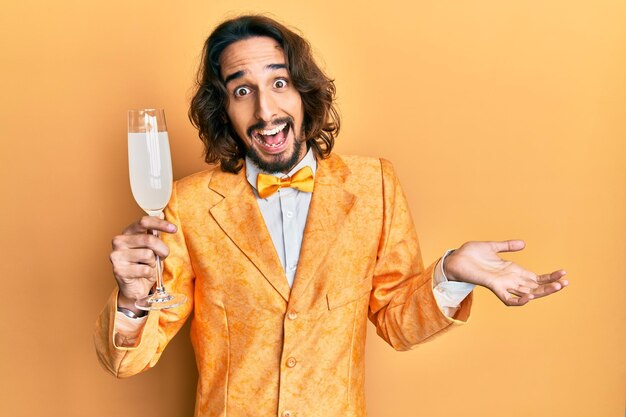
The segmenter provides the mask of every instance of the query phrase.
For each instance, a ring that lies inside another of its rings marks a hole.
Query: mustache
[[[253,131],[258,130],[266,130],[274,126],[277,126],[286,123],[293,127],[294,122],[292,117],[287,116],[285,117],[277,118],[273,120],[269,124],[262,121],[254,124],[247,129],[248,136],[252,136]]]

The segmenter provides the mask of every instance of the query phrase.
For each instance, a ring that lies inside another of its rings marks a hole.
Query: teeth
[[[268,144],[258,137],[254,136],[254,139],[259,143],[264,146],[274,148],[278,147],[285,143],[286,139],[283,139],[281,142],[273,144]]]
[[[286,127],[286,123],[285,123],[274,128],[274,129],[259,131],[256,132],[261,135],[268,136],[274,135],[276,134]]]

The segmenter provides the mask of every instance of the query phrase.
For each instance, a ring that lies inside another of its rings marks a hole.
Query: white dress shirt
[[[246,157],[246,176],[249,183],[253,187],[257,202],[279,258],[290,287],[292,287],[298,263],[301,246],[312,194],[308,192],[302,192],[293,188],[282,188],[267,198],[260,198],[256,188],[258,173],[264,173],[250,160]],[[276,173],[268,173],[280,178],[292,175],[305,166],[310,166],[315,177],[317,165],[313,152],[309,149],[305,156],[288,174]]]

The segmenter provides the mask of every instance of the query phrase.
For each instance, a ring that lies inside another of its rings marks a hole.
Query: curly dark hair
[[[268,37],[277,41],[284,51],[288,71],[294,86],[301,95],[304,112],[303,128],[305,140],[319,158],[327,158],[330,154],[340,127],[340,118],[334,103],[336,89],[333,80],[326,76],[314,61],[310,45],[305,39],[274,20],[263,15],[246,15],[222,22],[212,33],[205,42],[202,54],[202,61],[198,70],[196,91],[190,105],[189,116],[192,123],[199,131],[199,136],[205,147],[205,161],[211,164],[219,161],[222,171],[237,173],[242,168],[246,150],[246,146],[235,132],[228,120],[226,106],[228,98],[226,89],[220,74],[220,55],[231,43],[253,37]]]

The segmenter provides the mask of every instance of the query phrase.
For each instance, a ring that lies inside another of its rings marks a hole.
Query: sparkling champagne
[[[172,185],[172,170],[169,144],[167,132],[148,132],[139,133],[128,133],[128,147],[130,182],[133,195],[139,206],[150,215],[158,216],[165,207],[171,195]]]

